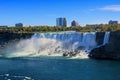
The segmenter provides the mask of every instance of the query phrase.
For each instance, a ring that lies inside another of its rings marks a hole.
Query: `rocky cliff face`
[[[15,40],[25,39],[29,38],[34,34],[32,33],[18,33],[4,32],[0,32],[0,46],[2,46],[10,41]]]
[[[97,45],[102,45],[104,41],[104,38],[105,32],[97,32],[96,35],[96,39]]]
[[[102,46],[98,48],[92,50],[89,55],[90,58],[99,59],[109,59],[120,60],[120,31],[114,31],[116,32],[111,32],[110,34],[110,38],[109,43],[104,46]],[[99,40],[96,40],[101,42],[102,38],[101,40],[102,36],[98,36],[97,39]],[[102,35],[104,33],[98,33],[98,35]]]

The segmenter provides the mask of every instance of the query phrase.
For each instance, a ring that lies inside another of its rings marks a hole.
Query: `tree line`
[[[107,24],[99,24],[101,25],[97,25],[89,26],[91,25],[82,27],[80,26],[68,27],[64,27],[50,26],[36,26],[22,27],[8,27],[2,28],[1,26],[0,31],[0,32],[4,32],[19,33],[29,33],[44,32],[53,32],[66,31],[70,31],[85,32],[98,32],[111,31],[115,31],[120,30],[120,24],[109,25]]]

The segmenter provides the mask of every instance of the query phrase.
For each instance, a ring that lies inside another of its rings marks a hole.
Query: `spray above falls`
[[[81,55],[81,53],[85,53],[85,54],[87,53],[98,46],[96,40],[96,33],[94,32],[83,33],[79,32],[74,32],[74,31],[72,32],[61,32],[45,33],[37,33],[35,34],[29,39],[19,41],[18,43],[13,46],[15,47],[10,47],[6,50],[7,56],[14,57],[12,56],[17,57],[25,57],[27,56],[32,57],[44,55],[51,56],[51,55],[54,56],[61,56],[66,53],[68,54],[69,53],[73,54],[73,52],[77,52],[77,55]],[[104,37],[104,41],[103,44],[104,44],[108,43],[109,39],[109,33],[106,32]]]

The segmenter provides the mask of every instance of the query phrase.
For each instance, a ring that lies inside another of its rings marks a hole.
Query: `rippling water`
[[[108,61],[100,60],[82,59],[71,59],[60,57],[40,57],[38,58],[15,58],[9,59],[1,58],[0,61],[0,80],[119,80],[120,78],[120,62],[116,61]]]

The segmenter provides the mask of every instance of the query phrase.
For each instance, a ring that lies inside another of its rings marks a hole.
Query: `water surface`
[[[68,59],[61,57],[42,57],[38,58],[17,58],[11,59],[1,58],[0,61],[0,80],[7,80],[5,79],[12,80],[119,80],[120,78],[120,62],[116,61],[107,61],[101,60],[83,59]],[[20,76],[15,78],[14,77],[11,76]],[[21,75],[21,79],[20,77]]]

